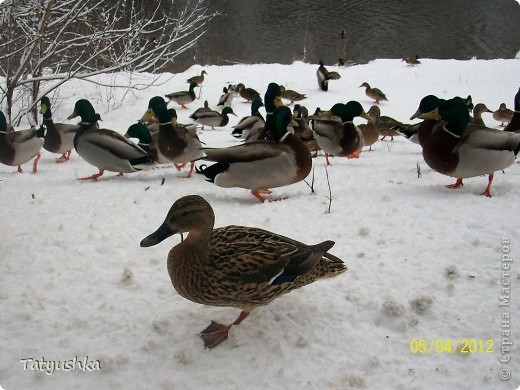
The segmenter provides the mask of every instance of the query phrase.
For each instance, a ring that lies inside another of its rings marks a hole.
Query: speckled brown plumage
[[[172,234],[189,232],[187,238],[170,250],[168,257],[168,270],[173,286],[182,297],[197,303],[214,306],[226,306],[242,309],[244,317],[253,309],[267,304],[279,296],[290,291],[311,283],[318,279],[327,278],[345,272],[347,268],[343,261],[328,252],[335,242],[327,241],[314,245],[307,245],[287,237],[259,228],[234,225],[213,229],[215,218],[212,208],[204,198],[196,195],[190,195],[177,200],[170,209],[163,224],[157,230],[142,241],[141,246],[154,246]],[[230,326],[220,326],[218,333],[222,333],[221,327],[225,327],[225,336],[217,344],[227,337],[227,331]],[[216,332],[210,332],[211,344]],[[218,324],[210,327],[213,331]]]

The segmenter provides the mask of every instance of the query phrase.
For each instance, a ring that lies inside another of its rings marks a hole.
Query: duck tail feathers
[[[225,171],[229,168],[230,164],[228,163],[215,163],[215,164],[208,166],[204,164],[199,166],[195,168],[196,173],[203,174],[208,179],[206,180],[213,183],[217,175]]]

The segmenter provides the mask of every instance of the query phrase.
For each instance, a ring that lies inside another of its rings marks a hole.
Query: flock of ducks
[[[328,164],[329,155],[357,158],[364,146],[370,146],[381,137],[403,135],[420,144],[425,162],[436,172],[458,179],[450,188],[461,187],[465,178],[489,174],[488,184],[483,194],[490,197],[494,172],[504,169],[513,163],[520,148],[520,88],[514,99],[514,111],[507,111],[505,105],[493,113],[494,118],[507,125],[502,131],[485,127],[481,119],[482,112],[492,112],[483,104],[472,105],[470,97],[444,100],[432,95],[423,97],[417,111],[410,119],[419,118],[424,120],[417,125],[407,125],[381,114],[378,104],[388,99],[382,91],[365,83],[360,86],[375,103],[367,113],[357,101],[336,104],[327,111],[317,110],[311,116],[305,107],[295,103],[293,111],[283,104],[282,98],[292,103],[305,99],[305,95],[285,90],[275,83],[270,83],[263,97],[256,91],[241,84],[225,87],[219,103],[223,108],[221,112],[211,110],[207,103],[190,117],[201,125],[215,127],[226,126],[233,111],[231,105],[234,94],[251,103],[251,115],[240,120],[231,134],[245,139],[245,143],[225,148],[209,148],[201,142],[193,125],[178,124],[176,110],[169,108],[164,98],[159,96],[152,97],[141,119],[130,127],[125,135],[116,131],[99,127],[99,116],[90,102],[85,99],[78,100],[69,119],[80,117],[79,124],[55,124],[52,119],[51,102],[46,96],[41,99],[42,127],[14,132],[8,127],[5,116],[0,113],[0,157],[2,163],[17,167],[34,158],[33,171],[36,172],[41,148],[60,155],[57,162],[63,163],[69,159],[72,147],[86,161],[97,168],[98,172],[79,180],[97,180],[106,170],[123,174],[154,168],[155,164],[172,163],[179,169],[190,163],[188,178],[195,171],[217,186],[246,188],[263,203],[271,189],[298,182],[306,178],[312,167],[312,154],[322,149]],[[212,323],[200,333],[206,347],[213,348],[226,339],[230,328],[241,323],[253,309],[267,304],[278,296],[323,278],[336,276],[348,270],[343,261],[329,252],[335,242],[327,241],[314,245],[308,245],[278,234],[254,227],[234,226],[214,228],[215,216],[210,204],[201,196],[189,195],[176,200],[158,229],[141,241],[142,248],[155,245],[175,234],[188,233],[187,237],[169,251],[167,265],[172,284],[182,297],[201,304],[239,308],[242,312],[232,324]],[[183,107],[195,100],[195,87],[201,86],[207,73],[203,72],[188,80],[189,90],[167,94],[167,98]],[[328,91],[328,81],[340,79],[338,72],[329,72],[321,62],[316,74],[320,90]],[[367,119],[367,125],[355,126],[353,121],[356,116]],[[258,110],[263,105],[267,113],[264,119]],[[199,159],[209,163],[195,167]],[[470,122],[470,109],[475,116]]]

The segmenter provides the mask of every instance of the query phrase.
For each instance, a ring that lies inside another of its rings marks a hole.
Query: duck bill
[[[78,115],[75,111],[67,117],[68,120],[78,117]]]
[[[41,104],[40,111],[41,114],[45,114],[47,111],[47,105],[45,104]]]
[[[141,247],[148,247],[153,246],[161,242],[176,233],[170,229],[167,224],[163,223],[157,230],[142,240],[140,244]]]
[[[422,112],[418,109],[410,118],[410,120],[412,120],[421,116],[419,115],[422,115]]]
[[[274,103],[275,107],[280,107],[284,106],[283,102],[280,96],[276,96],[274,100]]]
[[[441,119],[438,109],[436,109],[426,113],[422,113],[419,117],[419,118],[424,119]]]
[[[359,115],[363,118],[369,121],[373,121],[373,119],[370,115],[365,112],[363,112]]]
[[[141,119],[142,122],[148,122],[154,117],[154,113],[152,109],[150,107],[144,114]]]

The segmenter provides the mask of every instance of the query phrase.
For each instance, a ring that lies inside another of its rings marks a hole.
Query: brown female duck
[[[376,104],[379,104],[381,100],[382,101],[388,101],[388,100],[386,96],[381,90],[377,88],[373,88],[366,82],[365,82],[360,85],[360,87],[365,87],[365,94],[370,98],[374,100],[375,100]]]
[[[228,325],[221,324],[214,321],[200,333],[206,347],[214,348],[227,338],[229,329],[234,325],[239,325],[249,314],[255,308],[266,305],[279,296],[318,280],[335,276],[347,271],[347,267],[342,260],[328,252],[334,245],[334,241],[327,241],[314,245],[307,245],[287,237],[259,228],[233,225],[214,229],[215,217],[212,207],[205,199],[197,195],[190,195],[178,199],[170,209],[162,225],[154,232],[141,241],[141,248],[155,245],[175,234],[189,233],[186,238],[170,250],[167,260],[167,269],[174,288],[181,296],[196,303],[213,306],[233,307],[242,310],[235,322]]]

